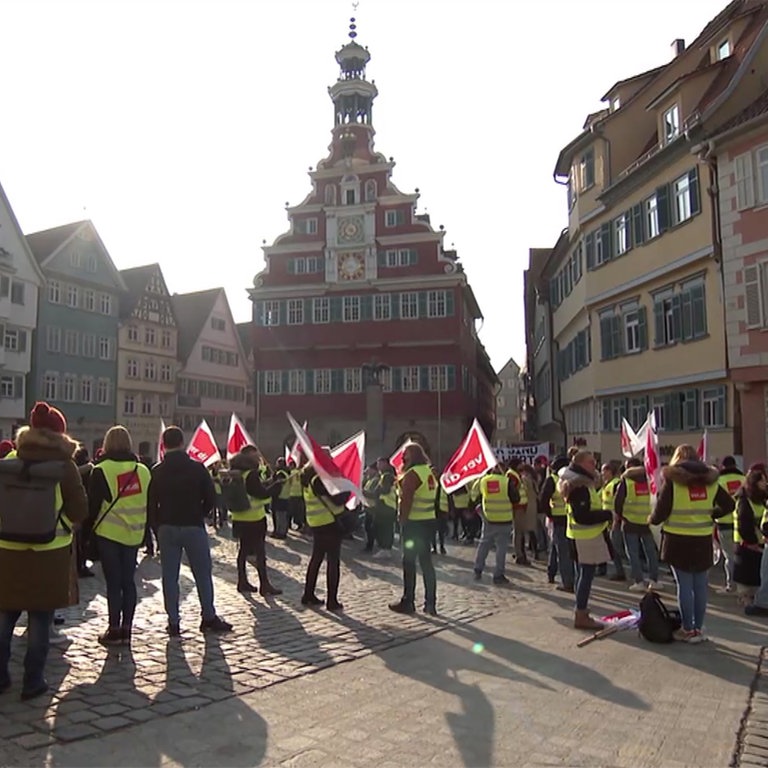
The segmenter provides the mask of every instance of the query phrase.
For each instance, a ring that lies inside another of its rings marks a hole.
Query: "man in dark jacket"
[[[163,431],[164,459],[154,467],[148,491],[147,512],[151,527],[155,531],[162,554],[162,582],[165,607],[168,618],[168,634],[173,637],[180,636],[179,605],[179,575],[182,551],[186,553],[194,578],[202,611],[201,632],[231,632],[232,626],[217,616],[214,606],[214,594],[210,550],[205,520],[215,505],[215,491],[211,477],[203,465],[191,459],[184,450],[184,434],[178,427],[172,426]]]

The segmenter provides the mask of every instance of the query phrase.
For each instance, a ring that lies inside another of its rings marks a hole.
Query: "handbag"
[[[98,518],[96,522],[91,528],[88,538],[85,545],[85,559],[95,562],[99,561],[99,556],[96,537],[96,531],[107,515],[109,514],[131,484],[137,473],[138,465],[137,463],[133,470],[130,474],[121,488],[119,488],[117,496],[113,499],[108,507]]]

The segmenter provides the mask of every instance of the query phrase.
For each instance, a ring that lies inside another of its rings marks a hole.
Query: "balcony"
[[[176,400],[177,407],[182,408],[195,408],[199,409],[201,406],[201,397],[198,395],[186,395],[178,394]]]

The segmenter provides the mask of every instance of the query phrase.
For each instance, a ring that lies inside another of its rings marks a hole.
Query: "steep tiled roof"
[[[664,64],[653,68],[644,72],[625,78],[614,83],[608,91],[602,96],[601,101],[605,101],[611,93],[615,91],[617,88],[643,78],[654,76],[662,71],[667,66]]]
[[[210,315],[217,299],[223,288],[215,288],[207,290],[185,294],[173,294],[171,298],[178,329],[178,343],[179,355],[182,360],[187,360],[202,330],[203,326]]]
[[[709,134],[709,137],[716,136],[738,127],[762,115],[768,115],[768,88],[761,95],[741,112],[721,125]]]
[[[26,235],[26,238],[34,256],[38,263],[42,263],[85,223],[85,221],[79,221]]]

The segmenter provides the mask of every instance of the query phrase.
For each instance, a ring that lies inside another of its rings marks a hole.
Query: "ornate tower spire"
[[[334,127],[353,124],[372,127],[372,104],[378,92],[375,84],[366,80],[365,68],[370,59],[370,53],[356,41],[357,33],[356,20],[353,16],[350,20],[348,36],[351,40],[334,55],[340,67],[340,72],[337,82],[329,88],[329,93],[334,105]]]

